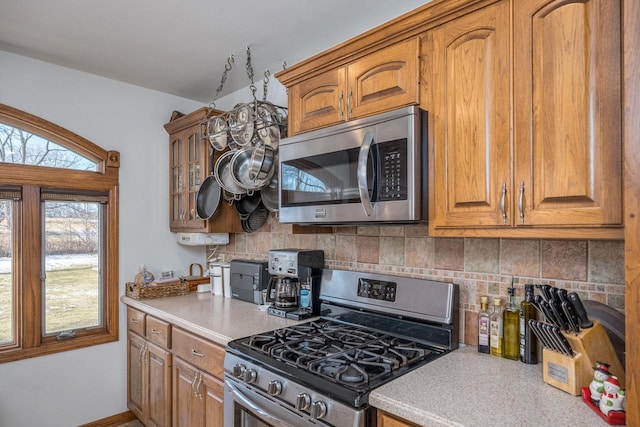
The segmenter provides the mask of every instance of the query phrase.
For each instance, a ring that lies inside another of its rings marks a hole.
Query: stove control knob
[[[305,393],[299,393],[297,396],[295,404],[295,408],[298,410],[306,410],[310,408],[311,404],[311,398],[309,394]]]
[[[311,409],[310,414],[313,419],[320,419],[324,417],[327,413],[327,407],[324,401],[316,401],[311,405]]]
[[[233,368],[233,376],[237,378],[242,378],[245,372],[246,368],[246,366],[242,364],[236,364]]]
[[[250,384],[256,381],[257,377],[257,372],[253,369],[245,369],[243,375],[243,379],[246,383]]]
[[[277,380],[272,381],[268,383],[267,391],[269,395],[274,396],[278,396],[282,391],[283,386],[281,382]]]

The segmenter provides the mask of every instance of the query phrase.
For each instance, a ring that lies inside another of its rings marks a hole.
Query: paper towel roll
[[[210,273],[212,286],[211,290],[214,295],[223,295],[223,287],[222,274],[223,274],[221,265],[218,263],[211,263],[210,266]]]
[[[231,267],[229,263],[223,263],[225,264],[221,264],[222,270],[222,278],[224,290],[224,297],[228,298],[232,298],[231,283],[231,278],[230,267]]]

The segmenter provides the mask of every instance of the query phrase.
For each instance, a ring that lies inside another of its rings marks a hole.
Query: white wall
[[[168,227],[168,136],[163,128],[174,109],[187,113],[203,106],[199,103],[0,51],[0,102],[44,118],[84,137],[107,150],[116,150],[121,153],[120,188],[120,294],[124,294],[124,283],[133,279],[139,264],[146,264],[151,271],[158,274],[163,270],[172,269],[178,274],[185,274],[190,262],[205,262],[204,249],[178,246]],[[126,411],[126,324],[125,307],[120,303],[120,342],[14,362],[0,364],[0,426],[29,426],[70,427]]]

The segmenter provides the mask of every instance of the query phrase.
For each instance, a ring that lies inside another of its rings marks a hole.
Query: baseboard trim
[[[133,421],[137,419],[131,411],[127,411],[122,413],[118,414],[79,426],[80,427],[115,427],[121,424],[128,422]]]

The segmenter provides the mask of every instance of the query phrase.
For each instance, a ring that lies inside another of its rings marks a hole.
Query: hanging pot
[[[238,213],[241,220],[247,220],[251,214],[259,205],[261,201],[261,196],[260,192],[257,192],[252,195],[245,197],[235,202],[235,208]]]
[[[275,152],[274,148],[260,141],[253,149],[250,162],[249,176],[253,181],[257,180],[261,181],[268,177],[272,170],[271,170],[274,166],[274,162]]]
[[[254,147],[244,147],[236,152],[231,159],[230,164],[230,171],[233,181],[239,186],[247,190],[250,195],[255,190],[259,190],[267,184],[273,174],[273,166],[264,179],[252,179],[250,176],[251,160]]]
[[[207,220],[213,216],[219,208],[222,197],[222,190],[213,173],[213,159],[214,155],[212,151],[210,155],[210,166],[211,174],[203,181],[198,190],[196,200],[196,214],[200,219]]]
[[[237,152],[237,150],[230,150],[219,157],[215,165],[215,176],[220,186],[229,193],[233,194],[234,200],[239,200],[247,191],[246,189],[236,183],[232,177],[231,174],[230,164],[231,160]]]

